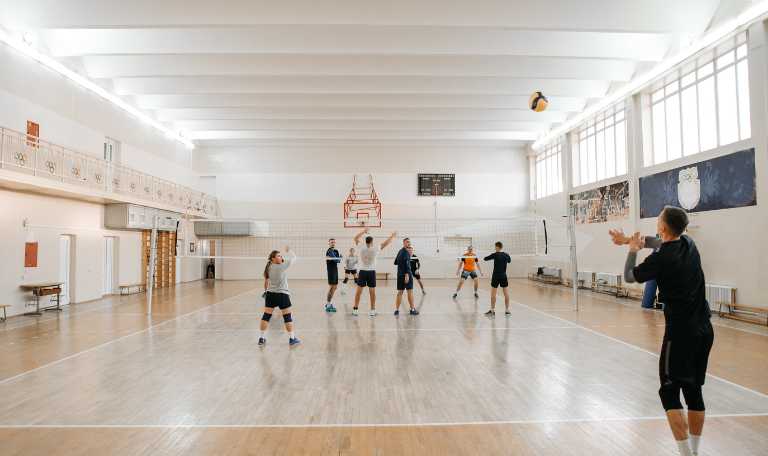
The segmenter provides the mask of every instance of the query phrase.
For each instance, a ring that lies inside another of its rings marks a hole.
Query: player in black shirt
[[[688,224],[688,216],[683,209],[666,206],[657,219],[657,231],[661,238],[641,237],[639,232],[628,238],[622,231],[613,230],[609,233],[616,245],[628,244],[630,249],[626,262],[624,275],[627,282],[644,282],[655,279],[659,289],[659,301],[664,303],[665,329],[659,365],[660,387],[659,394],[671,428],[682,455],[698,454],[699,441],[704,424],[705,412],[702,389],[705,379],[709,354],[714,338],[710,317],[709,305],[705,298],[705,281],[699,253],[693,240],[684,233]],[[635,266],[637,252],[644,248],[659,249],[652,253],[639,265]],[[688,408],[687,424],[680,397],[681,390]]]
[[[333,306],[332,301],[334,294],[338,285],[338,265],[342,259],[339,251],[335,247],[336,241],[332,237],[329,241],[329,247],[326,252],[326,257],[327,275],[329,287],[327,294],[327,301],[325,305],[325,312],[336,312],[335,306]]]
[[[510,317],[510,300],[508,291],[507,264],[511,263],[511,259],[509,255],[502,251],[503,246],[502,242],[495,242],[495,252],[485,257],[484,261],[494,260],[494,265],[491,280],[491,309],[485,315],[491,317],[495,317],[495,311],[497,291],[498,287],[501,286],[505,301],[505,315]]]
[[[408,252],[410,255],[410,262],[412,274],[413,278],[417,281],[421,289],[422,294],[426,294],[419,270],[420,270],[420,262],[419,258],[415,255],[414,250],[412,245],[408,248]]]
[[[414,304],[413,293],[413,281],[409,248],[411,245],[409,237],[403,240],[403,246],[397,255],[394,264],[397,265],[397,290],[394,315],[399,317],[399,310],[401,303],[403,292],[407,292],[407,297],[410,309],[409,315],[418,315],[419,313]]]

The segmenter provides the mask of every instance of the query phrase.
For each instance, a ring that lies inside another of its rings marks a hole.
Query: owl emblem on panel
[[[701,183],[699,179],[697,167],[693,166],[693,167],[683,169],[679,171],[678,192],[678,199],[681,207],[687,210],[692,210],[699,204],[701,192]]]

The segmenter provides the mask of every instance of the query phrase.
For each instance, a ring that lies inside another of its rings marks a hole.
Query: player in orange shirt
[[[469,246],[467,250],[459,260],[456,274],[460,277],[458,282],[456,291],[453,295],[453,298],[457,298],[459,292],[462,287],[465,280],[471,277],[474,283],[474,294],[475,298],[479,298],[478,291],[479,282],[478,275],[482,275],[479,260],[474,251],[472,246]]]

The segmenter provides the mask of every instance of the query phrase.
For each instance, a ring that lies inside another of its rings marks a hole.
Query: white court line
[[[575,324],[584,330],[605,338],[648,354],[656,358],[660,358],[658,354],[629,343],[594,330],[590,328],[554,315],[552,315],[517,301],[511,301],[538,313],[549,316],[558,320]],[[707,376],[748,392],[752,393],[761,397],[761,398],[768,399],[768,395],[720,377],[713,374],[707,373]]]
[[[499,327],[495,328],[491,327],[473,328],[469,327],[465,328],[396,328],[366,329],[362,328],[358,329],[339,329],[315,328],[302,329],[299,333],[332,332],[344,333],[349,332],[365,333],[382,332],[417,332],[421,331],[442,332],[484,331],[502,331],[552,329],[582,329],[576,325],[570,326],[550,326],[528,327]],[[260,331],[258,328],[248,329],[213,329],[175,328],[156,331],[159,333],[171,333],[179,330],[186,331],[209,333],[256,333]],[[270,328],[267,332],[284,332],[283,328]]]
[[[110,429],[133,428],[171,429],[260,428],[270,429],[279,428],[386,428],[413,427],[439,427],[462,426],[502,425],[517,424],[556,424],[579,423],[627,422],[636,421],[667,421],[666,415],[657,416],[589,418],[514,420],[503,420],[451,422],[381,423],[340,423],[318,424],[183,424],[46,424],[14,425],[0,425],[0,429],[28,429],[71,428],[75,429],[90,428],[103,428]],[[707,419],[751,417],[768,417],[768,413],[750,413],[740,414],[707,414]]]
[[[103,343],[90,348],[67,356],[35,368],[4,379],[0,380],[0,385],[11,382],[16,379],[45,368],[47,368],[90,352],[133,336],[150,331],[153,329],[177,320],[184,317],[201,312],[226,301],[237,298],[248,293],[253,293],[253,289],[238,294],[215,303],[209,305],[197,310],[180,315],[176,317],[148,327],[142,330],[137,331]]]

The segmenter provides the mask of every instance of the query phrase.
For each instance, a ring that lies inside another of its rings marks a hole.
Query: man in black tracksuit
[[[659,392],[669,423],[682,455],[698,454],[699,442],[704,422],[705,410],[701,387],[705,381],[708,359],[714,338],[710,317],[709,305],[705,297],[705,281],[699,253],[693,239],[683,234],[688,224],[688,216],[683,209],[668,206],[659,215],[657,223],[660,239],[653,237],[641,237],[639,232],[628,238],[620,231],[610,231],[613,241],[617,245],[628,244],[630,248],[625,267],[625,281],[630,282],[644,282],[656,279],[659,290],[659,301],[664,304],[665,330],[660,358],[659,373],[661,386]],[[647,257],[640,265],[635,266],[637,252],[643,248],[659,249]],[[685,417],[680,399],[681,390],[688,408],[688,424]]]

